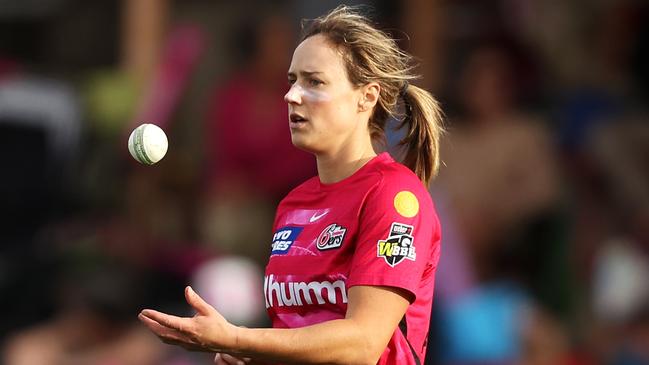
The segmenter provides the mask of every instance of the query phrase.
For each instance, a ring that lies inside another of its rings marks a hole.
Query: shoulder
[[[421,180],[408,168],[401,163],[391,160],[376,166],[375,172],[380,176],[379,181],[371,195],[376,198],[391,199],[404,196],[413,195],[419,201],[427,202],[432,201],[428,190]]]
[[[430,228],[434,231],[438,231],[439,224],[435,207],[431,196],[426,187],[412,171],[400,163],[393,161],[386,162],[376,167],[376,172],[380,174],[380,181],[371,188],[367,193],[361,212],[362,219],[370,219],[375,225],[377,221],[386,220],[418,226],[420,230]],[[417,222],[426,222],[423,225]]]

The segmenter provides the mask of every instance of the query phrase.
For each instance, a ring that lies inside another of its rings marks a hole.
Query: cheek
[[[311,112],[314,117],[317,115],[324,119],[324,122],[329,124],[339,122],[346,119],[354,111],[352,104],[353,95],[342,94],[329,90],[305,90],[302,96],[303,100],[307,102],[311,107]]]
[[[353,101],[353,96],[345,93],[338,93],[331,90],[304,90],[301,98],[309,104],[310,113],[316,122],[315,124],[320,133],[331,134],[329,133],[337,134],[349,128],[350,117],[355,109]]]
[[[330,93],[326,91],[320,90],[311,90],[307,89],[302,91],[303,92],[302,97],[307,101],[315,104],[331,102],[333,98]]]
[[[335,123],[339,120],[340,108],[339,103],[332,93],[324,90],[306,90],[303,95],[303,100],[305,100],[310,107],[310,112],[321,133],[332,128]],[[322,130],[322,126],[326,126],[326,129]]]

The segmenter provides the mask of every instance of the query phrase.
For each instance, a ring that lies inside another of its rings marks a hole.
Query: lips
[[[289,127],[293,130],[297,130],[301,128],[303,128],[307,125],[306,123],[308,120],[301,115],[297,113],[290,113],[289,118]]]
[[[308,120],[301,115],[297,113],[291,113],[289,116],[290,122],[294,123],[298,123],[305,122]]]

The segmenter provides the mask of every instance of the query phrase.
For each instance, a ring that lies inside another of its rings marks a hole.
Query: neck
[[[329,184],[338,182],[352,175],[378,154],[374,151],[370,138],[365,143],[348,148],[344,148],[334,153],[325,153],[317,154],[317,166],[319,179],[322,183]]]

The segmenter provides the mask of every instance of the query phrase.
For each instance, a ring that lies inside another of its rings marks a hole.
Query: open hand
[[[165,343],[179,346],[192,351],[221,352],[234,352],[237,339],[237,327],[231,324],[214,308],[202,299],[191,287],[187,286],[185,292],[186,301],[198,312],[192,317],[179,317],[148,309],[143,309],[138,318]]]

